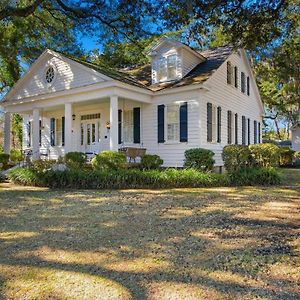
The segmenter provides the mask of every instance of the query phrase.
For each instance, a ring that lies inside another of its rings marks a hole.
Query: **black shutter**
[[[238,115],[236,112],[235,117],[235,144],[238,144]]]
[[[257,142],[257,123],[258,122],[254,121],[254,144],[258,143]]]
[[[42,122],[43,121],[39,120],[39,146],[41,146],[42,136],[41,132]]]
[[[244,93],[245,93],[245,73],[243,72],[241,72],[241,92]]]
[[[165,105],[158,105],[158,112],[157,116],[158,126],[158,143],[163,143],[165,142],[164,135],[164,115]]]
[[[261,125],[259,121],[258,124],[258,143],[261,143]]]
[[[119,109],[118,112],[118,144],[122,144],[122,110]]]
[[[250,93],[250,79],[248,75],[247,77],[247,94],[249,97]]]
[[[187,102],[186,102],[180,105],[180,142],[187,142],[188,140],[188,109]]]
[[[234,83],[236,88],[238,88],[238,68],[236,65],[234,68],[234,73],[235,83]]]
[[[246,143],[246,120],[245,116],[242,116],[242,144],[245,145]]]
[[[251,141],[250,136],[251,132],[250,127],[250,120],[248,117],[248,127],[247,125],[248,131],[248,145],[250,145]]]
[[[217,110],[217,142],[220,143],[221,143],[221,107],[218,107]]]
[[[51,146],[55,146],[55,118],[51,118],[50,121],[50,142]]]
[[[27,134],[28,132],[28,137],[27,146],[30,147],[31,147],[31,123],[29,120],[28,125],[27,129],[28,131]]]
[[[207,142],[212,142],[212,105],[211,103],[207,103]]]
[[[133,129],[134,143],[140,143],[140,107],[137,107],[133,109],[133,122],[134,126]]]
[[[65,117],[62,117],[62,146],[65,146]]]
[[[232,142],[232,113],[233,112],[229,111],[227,113],[227,127],[228,141],[227,139],[228,144],[231,144]]]

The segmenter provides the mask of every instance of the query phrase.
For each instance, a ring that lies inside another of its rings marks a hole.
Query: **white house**
[[[5,151],[9,152],[10,113],[18,113],[23,116],[24,132],[23,147],[32,149],[34,159],[39,158],[41,153],[47,151],[53,159],[72,151],[93,152],[97,153],[107,149],[116,150],[121,147],[142,147],[147,149],[147,153],[160,155],[166,166],[183,166],[184,151],[191,148],[200,147],[210,149],[215,153],[216,166],[222,166],[221,152],[224,146],[231,143],[242,144],[260,143],[261,139],[261,123],[263,112],[263,107],[247,55],[244,49],[235,51],[229,47],[219,47],[201,52],[197,52],[186,45],[163,37],[148,53],[151,58],[151,64],[136,68],[121,70],[114,70],[46,49],[24,76],[14,86],[6,96],[2,104],[5,111]]]
[[[297,124],[293,126],[291,131],[292,139],[292,149],[295,151],[300,151],[300,123]]]

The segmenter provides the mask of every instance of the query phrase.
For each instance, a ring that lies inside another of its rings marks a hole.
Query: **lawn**
[[[300,281],[300,170],[284,170],[285,180],[284,185],[272,187],[212,188],[190,189],[106,191],[79,191],[69,190],[61,191],[38,188],[20,187],[5,183],[0,185],[0,299],[161,299],[300,299]]]

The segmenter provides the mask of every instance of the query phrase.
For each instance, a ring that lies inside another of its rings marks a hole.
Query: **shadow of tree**
[[[0,268],[16,268],[29,267],[47,270],[74,272],[109,279],[126,288],[134,299],[156,299],[151,287],[157,283],[177,283],[198,286],[209,294],[199,294],[198,299],[215,299],[208,293],[212,290],[217,292],[216,297],[241,299],[249,297],[260,297],[268,299],[296,299],[300,297],[298,290],[299,283],[294,278],[285,280],[268,276],[270,267],[279,263],[284,263],[294,268],[299,255],[299,246],[295,242],[300,235],[297,215],[293,214],[296,206],[299,210],[299,193],[287,190],[285,195],[270,191],[266,198],[265,191],[257,189],[257,194],[253,193],[253,189],[227,189],[220,191],[213,189],[158,191],[153,192],[137,191],[50,191],[28,190],[20,191],[8,190],[0,191],[0,242]],[[283,204],[290,217],[285,219],[279,218],[281,210],[270,205],[270,212],[261,213],[263,207],[271,201]],[[9,272],[5,272],[0,284],[4,299],[7,292],[6,283],[11,281]],[[48,293],[49,299],[59,299],[60,295],[54,291]]]

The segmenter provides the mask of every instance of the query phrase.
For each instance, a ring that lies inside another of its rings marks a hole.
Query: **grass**
[[[0,184],[0,299],[163,299],[298,299],[300,295],[300,231],[299,212],[300,190],[300,170],[283,170],[285,181],[284,185],[272,187],[210,188],[192,189],[103,191],[50,190],[43,188],[21,187],[6,183]]]

